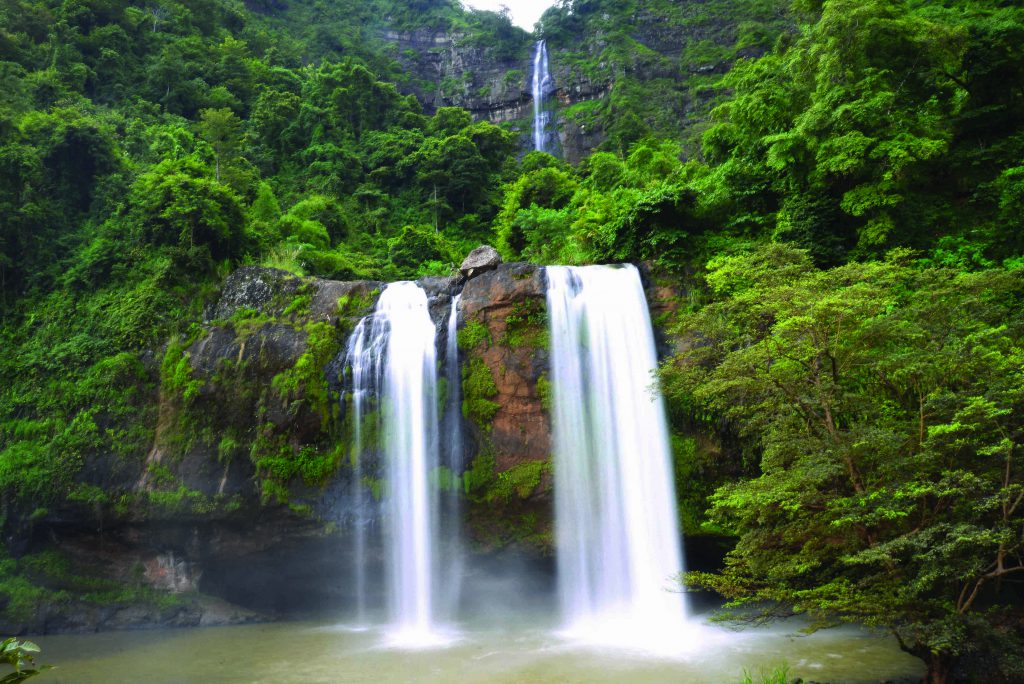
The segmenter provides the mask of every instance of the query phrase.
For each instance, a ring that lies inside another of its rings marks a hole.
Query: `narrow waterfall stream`
[[[639,274],[633,266],[547,267],[549,324],[551,333],[558,576],[560,600],[567,633],[574,638],[605,644],[671,652],[685,647],[686,631],[684,601],[675,582],[683,567],[667,427],[662,398],[651,389],[657,360],[651,323]]]
[[[435,328],[429,314],[426,292],[413,282],[397,282],[384,288],[373,314],[360,322],[349,344],[357,422],[364,420],[366,408],[361,399],[377,390],[377,425],[384,458],[384,475],[386,582],[392,642],[409,646],[429,645],[438,641],[437,620],[438,567],[437,550],[439,496],[436,484],[429,481],[439,464]],[[362,442],[362,426],[356,434]]]
[[[374,518],[368,509],[367,494],[363,480],[367,446],[364,442],[364,427],[363,422],[376,388],[380,386],[380,349],[369,349],[367,345],[382,344],[385,338],[382,334],[375,335],[372,326],[375,319],[371,316],[361,320],[350,337],[346,354],[346,364],[350,369],[352,385],[352,443],[350,457],[353,470],[352,555],[352,570],[354,585],[355,606],[357,625],[365,625],[367,621],[367,550],[368,528]]]
[[[461,385],[461,374],[457,336],[459,308],[461,293],[453,297],[449,314],[446,333],[445,375],[444,450],[443,464],[445,476],[442,491],[441,531],[443,558],[441,568],[441,613],[447,620],[455,617],[459,602],[464,559],[460,533],[462,508],[461,495],[461,476],[464,464],[464,451]]]
[[[532,83],[533,113],[533,130],[534,150],[546,152],[547,130],[550,114],[544,107],[545,95],[550,88],[551,82],[546,41],[542,39],[536,43],[533,62]]]

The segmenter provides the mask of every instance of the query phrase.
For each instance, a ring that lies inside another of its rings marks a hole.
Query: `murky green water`
[[[128,683],[163,684],[211,683],[310,684],[314,683],[377,684],[414,682],[428,684],[592,684],[615,683],[643,684],[739,682],[745,668],[753,672],[786,662],[792,675],[818,682],[875,682],[921,676],[921,662],[899,651],[891,638],[849,628],[821,632],[810,636],[798,636],[793,625],[737,633],[715,627],[701,627],[686,654],[671,658],[657,658],[637,653],[586,648],[567,642],[545,628],[484,627],[459,635],[446,647],[412,652],[388,648],[382,634],[375,630],[357,631],[342,626],[308,622],[181,630],[128,632],[38,637],[44,661],[58,668],[36,680],[43,684],[105,684]]]

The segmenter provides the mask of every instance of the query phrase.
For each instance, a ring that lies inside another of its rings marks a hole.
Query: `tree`
[[[158,245],[173,245],[189,250],[199,246],[206,246],[214,259],[237,258],[242,254],[244,238],[244,215],[237,196],[229,188],[210,177],[208,168],[193,159],[174,162],[163,162],[141,176],[131,188],[129,200],[131,208],[126,219],[137,228],[146,242]]]
[[[499,247],[509,256],[517,256],[527,252],[529,247],[539,247],[541,243],[551,239],[550,234],[531,236],[528,231],[537,224],[538,216],[526,217],[524,210],[538,209],[560,210],[566,207],[572,198],[577,184],[568,172],[553,166],[539,168],[521,176],[506,189],[504,202],[496,223]],[[541,219],[545,225],[552,225],[552,217],[549,212]]]
[[[797,612],[813,616],[818,626],[847,621],[888,628],[904,649],[926,660],[930,682],[949,682],[959,659],[982,655],[996,663],[1006,682],[1021,676],[1020,633],[1013,626],[1014,600],[1006,581],[1024,573],[1024,375],[1024,271],[993,270],[970,274],[916,266],[900,254],[884,262],[856,263],[828,270],[813,268],[806,252],[775,244],[751,253],[711,260],[707,280],[713,302],[681,318],[675,331],[690,341],[663,373],[667,393],[675,403],[728,420],[751,454],[760,455],[761,475],[720,488],[711,498],[711,518],[739,537],[721,573],[689,573],[687,582],[713,589],[766,617]]]
[[[203,109],[200,113],[199,131],[202,138],[210,144],[215,154],[215,177],[217,181],[221,181],[221,169],[222,161],[229,160],[236,151],[240,143],[240,134],[242,126],[241,120],[228,107],[218,109]]]
[[[398,268],[400,273],[409,273],[425,262],[436,261],[447,265],[452,262],[451,251],[441,236],[436,233],[431,226],[418,226],[408,225],[403,227],[400,234],[388,241],[388,252],[391,263]]]
[[[716,167],[702,190],[719,203],[735,229],[784,236],[812,249],[825,217],[836,240],[819,251],[824,262],[834,263],[848,252],[877,256],[896,245],[930,248],[938,236],[967,233],[978,224],[978,208],[994,213],[994,198],[985,190],[1013,154],[978,131],[1000,131],[999,137],[1018,125],[1021,99],[1013,88],[992,88],[988,73],[1000,73],[1001,84],[1015,80],[1010,9],[996,9],[983,2],[958,2],[940,6],[906,2],[839,0],[809,4],[800,38],[782,41],[773,53],[758,60],[740,60],[722,82],[736,93],[712,112],[715,123],[703,136],[703,151]],[[967,201],[973,201],[971,212],[962,211]]]

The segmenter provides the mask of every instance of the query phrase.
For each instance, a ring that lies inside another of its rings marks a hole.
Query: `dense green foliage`
[[[983,652],[1009,682],[1024,673],[1019,649],[1011,648],[1021,598],[1012,577],[1024,571],[1024,468],[1022,462],[1024,427],[1024,269],[965,272],[916,264],[898,251],[882,262],[853,263],[827,270],[815,268],[805,252],[775,245],[751,254],[712,260],[707,277],[712,301],[678,321],[678,333],[692,338],[693,345],[665,369],[666,390],[677,400],[728,419],[746,446],[760,454],[760,476],[722,487],[711,497],[713,520],[740,537],[721,574],[692,573],[689,581],[716,589],[740,605],[769,603],[765,611],[807,612],[826,624],[837,619],[889,627],[907,649],[928,661],[935,677],[947,676],[955,659]]]
[[[708,110],[726,93],[719,80],[737,58],[759,56],[771,48],[781,34],[793,29],[784,0],[703,0],[697,3],[668,0],[562,0],[546,11],[538,25],[541,33],[558,52],[555,61],[586,81],[614,83],[604,99],[579,102],[561,114],[564,118],[576,124],[605,131],[607,138],[601,148],[624,155],[631,145],[646,137],[669,137],[681,141],[689,155],[698,156],[700,134],[705,129]]]
[[[320,485],[344,462],[322,368],[337,350],[342,329],[307,319],[312,295],[302,290],[274,316],[249,310],[218,324],[242,343],[267,324],[288,327],[309,349],[267,387],[252,387],[243,364],[221,364],[214,379],[236,390],[219,402],[312,413],[322,426],[321,443],[297,444],[263,418],[250,435],[214,433],[196,398],[219,389],[194,374],[189,348],[224,276],[241,264],[264,264],[311,276],[380,279],[446,274],[472,246],[491,241],[509,258],[572,263],[644,260],[690,286],[675,333],[689,343],[663,374],[673,418],[735,441],[734,481],[710,496],[710,518],[700,520],[711,482],[683,494],[686,526],[727,530],[740,540],[723,573],[692,578],[738,602],[887,627],[928,663],[937,682],[960,662],[987,660],[1009,681],[1022,666],[1012,658],[1022,619],[1013,609],[1022,549],[1021,269],[1024,253],[1024,8],[1002,0],[709,0],[703,2],[563,0],[545,14],[539,26],[554,57],[581,81],[610,87],[558,114],[564,120],[604,132],[602,147],[575,167],[542,152],[522,155],[515,135],[452,106],[425,114],[416,94],[443,92],[465,83],[426,83],[421,68],[431,56],[383,39],[383,32],[446,31],[464,45],[526,68],[531,38],[499,14],[466,11],[451,0],[203,1],[7,0],[0,7],[0,486],[6,538],[27,538],[32,526],[63,507],[107,506],[116,515],[196,514],[237,503],[204,498],[147,455],[157,442],[179,457],[200,444],[226,463],[247,452],[265,504],[292,504],[290,484]],[[462,481],[479,505],[525,500],[547,480],[544,464],[499,474],[486,449]],[[501,341],[470,321],[460,333],[460,347],[545,346],[543,311],[514,311]],[[495,381],[486,363],[464,366],[465,414],[484,426],[494,414]],[[680,469],[700,473],[713,454],[684,435],[675,440]],[[530,509],[505,536],[538,530]],[[129,497],[141,472],[153,491]]]
[[[496,213],[501,180],[514,166],[511,136],[454,108],[424,117],[417,101],[378,79],[356,59],[303,65],[297,39],[232,2],[158,3],[143,9],[124,3],[9,2],[0,14],[0,57],[7,95],[0,106],[0,306],[4,320],[0,361],[0,482],[25,514],[48,506],[73,493],[87,462],[102,454],[116,454],[114,469],[130,472],[152,443],[159,378],[149,352],[176,333],[190,342],[205,299],[232,266],[253,261],[338,278],[448,273],[454,258],[486,236],[489,219]],[[190,397],[189,387],[174,384],[189,364],[178,354],[176,365],[163,373],[164,391]],[[443,3],[446,15],[464,17],[459,9]]]

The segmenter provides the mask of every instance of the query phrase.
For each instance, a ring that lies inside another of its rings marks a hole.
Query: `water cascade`
[[[652,650],[677,651],[685,646],[685,607],[674,581],[683,568],[667,427],[662,398],[651,389],[656,358],[652,327],[639,274],[633,266],[547,267],[547,294],[552,350],[553,430],[555,458],[556,525],[560,600],[568,635],[590,642]]]
[[[546,151],[547,129],[550,114],[544,107],[545,94],[550,90],[552,80],[549,70],[548,56],[546,41],[542,39],[536,43],[533,64],[532,87],[534,122],[533,127],[534,149],[542,152]]]
[[[356,605],[356,618],[359,625],[365,625],[367,618],[367,548],[368,526],[373,518],[367,514],[367,497],[363,482],[365,453],[363,426],[364,417],[367,413],[374,389],[379,386],[379,349],[367,349],[368,345],[378,345],[383,343],[384,335],[373,336],[372,326],[373,316],[361,320],[349,339],[345,363],[350,369],[352,385],[352,422],[353,426],[351,460],[353,467],[353,532],[352,565]]]
[[[457,335],[458,311],[461,298],[460,294],[453,297],[447,325],[445,368],[445,410],[443,428],[446,437],[443,464],[450,476],[442,493],[442,511],[441,515],[444,552],[441,576],[443,580],[443,613],[446,617],[454,615],[458,606],[463,570],[463,556],[459,531],[462,510],[460,491],[461,480],[454,479],[463,472],[464,450],[461,399],[461,375],[459,361]]]
[[[349,343],[357,423],[362,422],[365,397],[375,394],[378,398],[378,427],[383,454],[385,482],[385,548],[387,568],[386,584],[391,622],[391,638],[396,643],[409,646],[428,645],[438,640],[436,625],[437,583],[437,547],[439,496],[429,477],[439,465],[435,328],[429,314],[426,292],[412,282],[399,282],[388,285],[381,294],[374,313],[360,321]]]

